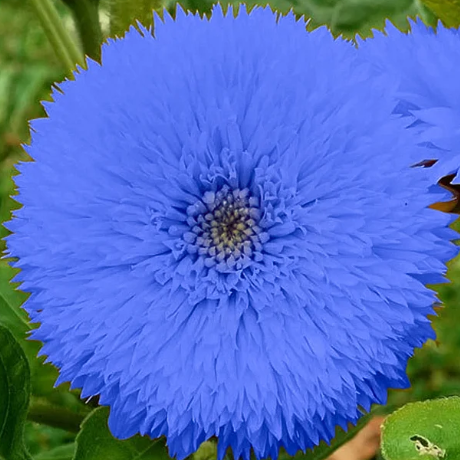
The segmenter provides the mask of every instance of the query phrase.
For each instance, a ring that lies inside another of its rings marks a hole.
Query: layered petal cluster
[[[431,172],[434,181],[446,176],[454,175],[451,182],[459,183],[460,179],[457,175],[460,163],[460,30],[445,28],[440,22],[435,31],[420,20],[410,22],[410,30],[407,34],[400,31],[388,22],[385,32],[374,31],[374,37],[360,43],[359,50],[361,56],[372,62],[378,72],[387,74],[397,87],[397,104],[396,112],[405,117],[410,128],[418,131],[420,141],[431,148],[430,155],[426,160],[437,160]]]
[[[378,76],[349,43],[334,40],[325,28],[309,33],[293,15],[279,17],[269,9],[240,10],[236,18],[216,7],[210,20],[178,11],[175,21],[167,16],[155,26],[155,34],[132,30],[123,38],[103,46],[102,65],[92,63],[54,91],[54,102],[46,104],[47,118],[32,122],[31,161],[19,165],[17,200],[24,205],[7,226],[14,232],[7,240],[9,254],[17,258],[23,290],[32,293],[24,306],[33,321],[41,324],[32,336],[44,343],[42,351],[60,370],[60,379],[82,389],[82,397],[100,395],[100,404],[111,406],[109,425],[115,437],[126,438],[139,432],[153,437],[166,436],[171,454],[183,459],[211,436],[219,437],[219,459],[230,446],[236,457],[248,458],[252,447],[257,457],[276,456],[281,446],[291,454],[333,437],[335,426],[355,422],[373,402],[384,403],[388,387],[407,387],[406,364],[414,349],[434,335],[428,319],[436,295],[424,285],[444,281],[445,263],[456,254],[450,215],[427,208],[448,194],[432,182],[425,169],[410,166],[429,155],[402,118],[394,114],[394,94],[387,76]]]

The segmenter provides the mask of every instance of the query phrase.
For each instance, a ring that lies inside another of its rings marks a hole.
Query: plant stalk
[[[78,30],[82,46],[85,54],[96,61],[100,62],[101,54],[101,46],[103,39],[101,27],[99,19],[99,0],[63,0],[66,5],[71,9],[76,26]]]
[[[64,26],[61,18],[51,0],[30,0],[33,6],[49,40],[62,63],[69,74],[75,69],[76,64],[84,65],[84,60],[82,55]]]
[[[27,419],[34,422],[56,428],[60,428],[70,432],[76,433],[80,431],[80,426],[84,419],[84,415],[79,414],[64,408],[54,406],[42,403],[32,403],[29,408]]]

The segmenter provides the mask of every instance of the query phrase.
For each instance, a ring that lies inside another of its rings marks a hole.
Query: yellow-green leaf
[[[460,27],[460,0],[421,0],[443,23],[446,27]]]
[[[131,25],[136,25],[137,21],[146,27],[152,26],[153,20],[153,11],[156,10],[161,11],[163,7],[162,1],[158,0],[110,0],[110,32],[112,36],[122,36],[128,30]]]

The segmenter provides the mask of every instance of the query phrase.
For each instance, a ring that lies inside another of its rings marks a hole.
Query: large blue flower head
[[[420,141],[431,147],[430,154],[425,160],[437,160],[431,172],[434,181],[438,180],[445,176],[451,176],[452,183],[460,183],[460,178],[457,174],[460,164],[460,35],[458,30],[446,28],[439,22],[436,31],[419,20],[410,23],[411,28],[408,34],[403,33],[388,22],[385,33],[375,31],[374,37],[360,43],[360,55],[374,64],[378,72],[382,72],[392,79],[397,88],[398,105],[396,111],[406,118],[408,126],[418,131]]]
[[[354,422],[372,402],[384,403],[387,387],[406,387],[405,365],[410,354],[433,334],[428,318],[435,296],[424,284],[442,281],[446,263],[455,253],[449,215],[427,208],[448,193],[431,183],[423,168],[409,167],[427,155],[400,118],[393,115],[394,95],[385,77],[369,78],[373,71],[347,42],[335,41],[324,28],[311,33],[291,15],[279,19],[270,9],[241,10],[236,18],[216,7],[210,20],[178,11],[175,22],[169,16],[155,27],[155,36],[132,29],[125,38],[104,44],[102,66],[93,62],[54,92],[55,103],[46,104],[48,118],[33,122],[32,142],[28,150],[34,161],[19,165],[18,199],[23,205],[8,226],[15,233],[8,238],[9,253],[18,258],[22,288],[32,294],[24,307],[40,326],[32,336],[44,342],[42,351],[60,370],[60,380],[82,388],[82,397],[100,394],[100,403],[111,406],[109,425],[114,435],[123,439],[138,432],[155,437],[166,434],[171,454],[184,458],[210,437],[218,435],[220,459],[228,447],[247,460],[252,447],[257,457],[276,456],[281,445],[291,454],[332,438],[335,426]]]

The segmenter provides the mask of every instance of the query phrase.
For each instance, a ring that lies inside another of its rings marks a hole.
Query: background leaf
[[[110,32],[111,36],[121,36],[128,30],[131,25],[136,24],[136,20],[140,22],[146,27],[152,26],[153,18],[152,10],[158,9],[161,10],[162,6],[162,0],[108,0],[107,5],[109,10],[110,20]]]
[[[0,265],[0,323],[9,329],[13,334],[17,340],[23,340],[26,336],[26,332],[30,330],[27,313],[20,308],[21,305],[28,296],[22,292],[14,290],[9,283],[9,279],[13,275],[13,271],[6,265]]]
[[[398,27],[404,30],[408,29],[407,17],[420,16],[433,25],[436,21],[434,15],[425,9],[419,0],[268,0],[246,0],[246,5],[251,8],[257,5],[268,5],[284,14],[292,9],[299,16],[303,15],[307,18],[311,18],[308,28],[313,29],[323,25],[328,25],[334,35],[342,35],[352,39],[357,33],[362,36],[370,36],[373,28],[383,28],[386,20],[390,20]],[[101,4],[109,9],[111,18],[111,35],[122,35],[137,19],[146,26],[152,25],[152,8],[160,12],[163,6],[174,15],[177,0],[103,0]],[[182,0],[178,2],[186,9],[194,12],[209,13],[215,1],[211,0]],[[237,0],[230,0],[229,3],[238,6],[241,2]]]
[[[413,403],[409,403],[386,418],[382,430],[382,453],[387,460],[435,460],[439,459],[460,460],[460,397],[446,398]]]
[[[31,327],[28,323],[28,315],[21,307],[22,303],[26,300],[27,294],[17,289],[17,283],[9,283],[16,271],[2,261],[0,264],[0,324],[8,328],[16,339],[21,345],[29,362],[33,393],[41,396],[48,395],[56,390],[52,389],[58,375],[57,370],[50,364],[43,365],[44,358],[37,358],[37,354],[40,348],[40,342],[36,341],[26,340],[27,334]]]
[[[447,27],[459,27],[460,23],[460,0],[421,0]]]
[[[82,424],[82,429],[76,439],[77,447],[74,460],[99,460],[103,459],[118,460],[165,460],[169,459],[166,447],[163,439],[154,441],[147,437],[135,436],[127,440],[122,441],[114,438],[110,432],[107,423],[109,412],[108,407],[102,407],[93,411]]]
[[[71,443],[69,444],[63,445],[44,453],[40,454],[33,459],[35,460],[72,460],[75,450],[75,443]]]
[[[407,30],[409,26],[407,17],[414,17],[418,16],[427,17],[433,22],[431,15],[425,11],[418,0],[248,0],[244,2],[251,8],[257,5],[268,5],[284,14],[292,9],[297,16],[304,16],[311,19],[308,25],[308,29],[313,29],[326,24],[335,36],[342,35],[348,38],[354,38],[357,33],[364,37],[372,35],[372,28],[382,29],[387,19],[402,30]],[[208,0],[183,0],[179,3],[191,11],[209,12],[213,2]],[[167,0],[165,5],[169,11],[174,12],[176,0]],[[235,6],[241,3],[237,0],[229,0]]]
[[[24,443],[24,425],[29,402],[29,393],[30,389],[29,376],[29,369],[26,357],[20,346],[10,332],[5,328],[0,326],[0,454],[7,460],[27,460],[31,458],[26,449]]]

